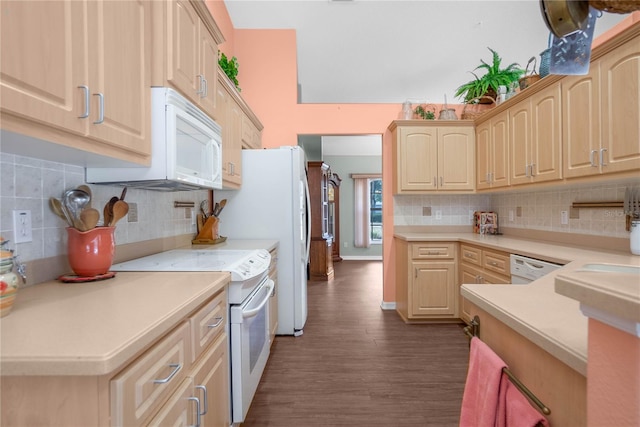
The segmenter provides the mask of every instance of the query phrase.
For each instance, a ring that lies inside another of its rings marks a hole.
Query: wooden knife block
[[[216,241],[219,237],[218,231],[219,225],[219,220],[217,217],[211,216],[206,219],[202,225],[202,215],[199,214],[197,224],[198,222],[198,233],[195,240],[202,241],[207,240]]]

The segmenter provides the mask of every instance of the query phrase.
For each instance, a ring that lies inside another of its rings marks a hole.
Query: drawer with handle
[[[111,399],[112,425],[127,426],[140,426],[155,412],[174,391],[182,380],[186,377],[186,373],[191,367],[189,324],[184,322],[135,361],[130,364],[128,368],[114,378],[110,384]]]
[[[461,257],[463,262],[467,262],[478,266],[482,264],[482,249],[476,247],[465,245],[461,245]]]
[[[509,254],[505,253],[495,252],[484,250],[482,259],[483,261],[483,268],[506,276],[510,276],[510,261]]]
[[[428,243],[412,244],[412,259],[451,259],[455,258],[455,243]]]
[[[191,331],[191,346],[192,344],[191,361],[193,362],[197,359],[206,347],[217,339],[218,336],[227,330],[227,315],[228,311],[226,291],[223,290],[204,306],[193,315],[189,319]]]

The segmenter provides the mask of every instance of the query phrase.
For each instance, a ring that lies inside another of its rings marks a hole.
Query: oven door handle
[[[264,293],[265,297],[257,306],[257,307],[242,311],[242,317],[245,318],[253,317],[257,315],[269,301],[273,290],[275,288],[275,284],[273,280],[268,279],[264,285],[254,294],[254,298],[261,292],[265,289],[268,289]],[[253,297],[252,300],[246,306],[252,305],[253,301]]]

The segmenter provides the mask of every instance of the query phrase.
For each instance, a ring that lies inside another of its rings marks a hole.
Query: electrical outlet
[[[127,215],[127,221],[131,223],[134,223],[138,222],[138,214],[137,203],[133,202],[128,202],[129,209]]]
[[[473,210],[468,210],[469,220],[469,221],[473,222],[474,218],[475,211]]]
[[[31,210],[13,210],[13,220],[14,242],[17,243],[31,242],[33,240],[32,233],[32,229]]]
[[[561,224],[563,225],[567,225],[568,223],[568,217],[569,219],[568,211],[561,211]]]
[[[346,248],[348,247],[348,243],[346,240],[343,244],[343,247]]]
[[[514,220],[514,212],[513,210],[509,210],[509,222],[513,222]]]
[[[435,219],[437,220],[441,220],[442,218],[442,211],[440,210],[436,210],[435,213]]]

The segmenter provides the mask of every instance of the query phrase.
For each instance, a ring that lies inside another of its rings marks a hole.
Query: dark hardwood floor
[[[273,345],[271,356],[243,427],[260,426],[285,427],[326,426],[458,426],[460,409],[469,356],[468,341],[459,325],[406,325],[394,311],[381,311],[382,291],[382,262],[345,261],[335,264],[335,279],[328,282],[308,282],[308,319],[302,337],[277,336]]]

